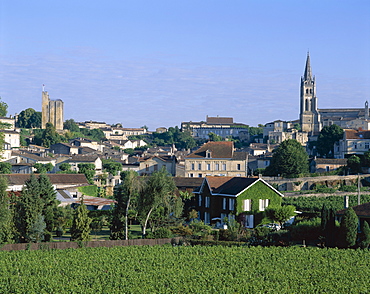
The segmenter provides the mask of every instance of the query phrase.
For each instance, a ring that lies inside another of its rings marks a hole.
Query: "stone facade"
[[[64,120],[63,115],[64,109],[64,105],[63,101],[59,99],[55,100],[50,100],[49,95],[47,91],[42,91],[42,129],[45,129],[47,123],[52,123],[56,130],[63,130],[63,126]]]

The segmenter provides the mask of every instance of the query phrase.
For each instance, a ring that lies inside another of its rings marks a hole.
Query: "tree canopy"
[[[2,117],[6,117],[7,113],[8,106],[6,102],[5,104],[4,100],[3,102],[0,96],[0,116]]]
[[[326,158],[333,157],[334,155],[334,146],[335,142],[339,141],[343,136],[343,129],[339,126],[334,124],[330,126],[324,126],[320,132],[317,142],[317,150],[320,155],[326,157]]]
[[[37,112],[32,108],[28,108],[25,110],[21,111],[19,115],[18,114],[18,119],[17,123],[18,127],[23,128],[41,128],[41,124],[42,116],[41,112]]]
[[[279,146],[274,152],[272,158],[270,166],[266,167],[265,174],[268,175],[275,176],[280,175],[284,177],[296,177],[300,174],[308,172],[308,155],[302,145],[297,141],[293,139],[289,139],[282,142]]]

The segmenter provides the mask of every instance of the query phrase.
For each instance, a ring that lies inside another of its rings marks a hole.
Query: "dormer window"
[[[212,151],[208,150],[206,152],[206,158],[211,158],[211,152]]]

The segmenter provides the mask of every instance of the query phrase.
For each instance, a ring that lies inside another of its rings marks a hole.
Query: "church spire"
[[[304,76],[304,80],[312,80],[312,72],[310,64],[310,56],[308,51],[307,56],[305,69]]]

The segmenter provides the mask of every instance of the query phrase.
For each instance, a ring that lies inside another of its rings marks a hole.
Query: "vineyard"
[[[320,212],[324,203],[328,208],[332,208],[336,211],[340,210],[344,208],[344,196],[336,196],[310,196],[291,197],[287,197],[283,198],[283,205],[294,205],[298,211],[312,212]],[[357,195],[349,195],[349,206],[351,207],[357,205],[358,197]],[[370,202],[370,195],[361,195],[361,203],[365,203]]]
[[[346,250],[292,247],[288,248],[276,247],[212,247],[132,246],[130,247],[98,248],[86,248],[76,249],[0,252],[0,293],[7,293],[370,293],[370,253],[366,250]]]

